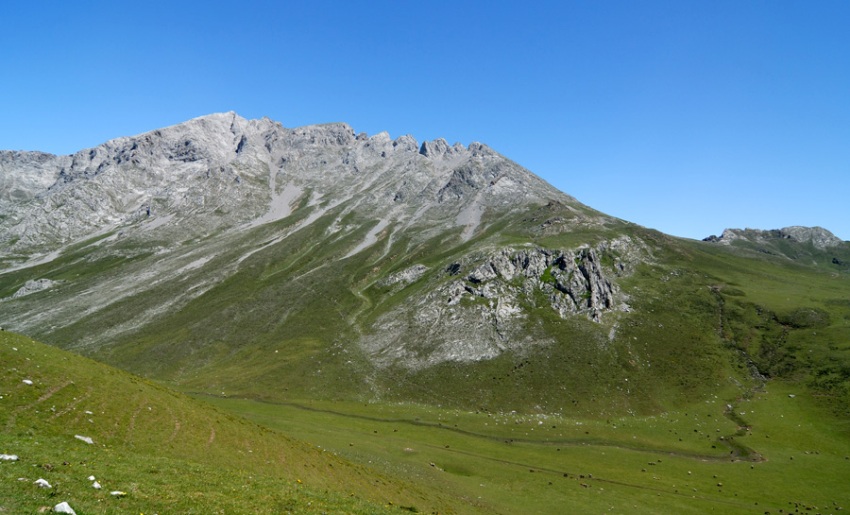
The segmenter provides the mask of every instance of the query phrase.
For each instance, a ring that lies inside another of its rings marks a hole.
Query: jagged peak
[[[345,145],[353,143],[357,137],[353,128],[346,123],[340,122],[329,123],[303,126],[291,130],[296,135],[306,138],[309,143],[320,144],[330,144]]]
[[[444,155],[452,153],[452,149],[448,144],[446,140],[442,138],[439,138],[434,140],[423,142],[420,147],[419,152],[421,155],[432,158],[446,156]]]
[[[479,142],[472,142],[468,147],[469,152],[474,156],[472,157],[480,156],[484,156],[497,155],[497,152],[487,145]]]
[[[399,137],[395,139],[392,143],[393,147],[403,151],[417,151],[419,145],[416,139],[412,135],[407,134]]]
[[[816,248],[825,248],[839,245],[844,242],[825,228],[817,226],[812,227],[796,226],[791,226],[780,229],[780,232],[795,240],[803,242],[807,241],[811,241]]]
[[[376,144],[388,144],[392,141],[390,136],[387,131],[383,131],[368,138],[369,141]]]
[[[170,126],[142,134],[166,134],[170,132],[185,132],[186,130],[199,129],[206,131],[223,131],[236,132],[242,129],[249,124],[249,120],[239,115],[233,111],[216,113],[201,116]]]

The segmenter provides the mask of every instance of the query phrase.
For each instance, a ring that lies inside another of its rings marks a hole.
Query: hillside
[[[455,498],[450,503],[433,492],[426,494],[415,485],[342,460],[334,453],[298,441],[124,372],[8,332],[0,332],[0,404],[3,414],[0,429],[0,452],[12,459],[0,459],[0,513],[37,513],[41,507],[66,502],[78,513],[393,513],[400,506],[443,511],[463,503]],[[44,478],[52,488],[39,488],[34,481]],[[97,480],[102,489],[91,486]]]

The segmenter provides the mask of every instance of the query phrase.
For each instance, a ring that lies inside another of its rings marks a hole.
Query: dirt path
[[[434,445],[425,445],[441,451],[464,455],[516,467],[531,472],[548,474],[576,481],[580,481],[579,485],[586,488],[596,484],[607,484],[614,485],[671,496],[684,498],[689,500],[696,499],[713,503],[740,507],[749,509],[753,507],[749,504],[727,499],[720,499],[703,495],[695,495],[691,492],[681,492],[672,491],[666,488],[649,486],[621,481],[602,478],[591,474],[572,471],[558,470],[515,461],[502,459],[452,448],[447,449],[443,447]]]
[[[59,384],[52,386],[33,402],[27,405],[20,406],[11,412],[6,422],[6,432],[10,431],[14,426],[17,419],[17,414],[34,409],[37,406],[50,398],[58,392],[70,385],[73,384],[73,380],[67,380]]]
[[[205,446],[206,450],[207,449],[212,445],[215,440],[216,436],[215,428],[211,426],[210,430],[210,434]]]
[[[693,459],[701,461],[722,462],[729,462],[729,455],[713,455],[685,452],[678,450],[644,448],[606,440],[581,438],[553,439],[542,440],[492,435],[472,431],[435,422],[429,422],[399,418],[385,418],[354,414],[302,405],[294,403],[259,401],[251,399],[244,399],[267,404],[286,406],[306,411],[329,414],[345,418],[364,420],[379,423],[403,424],[413,426],[426,427],[455,433],[474,438],[505,443],[509,445],[516,443],[544,447],[586,447],[591,446],[625,450],[656,455],[661,454],[669,456]],[[748,451],[739,453],[733,457],[738,461],[744,461],[757,462],[764,461],[763,457],[752,449],[736,443],[736,449]],[[194,393],[199,396],[208,395],[201,393]],[[728,443],[728,439],[724,438],[723,442]]]

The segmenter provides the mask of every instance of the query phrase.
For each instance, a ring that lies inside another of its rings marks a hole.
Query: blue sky
[[[580,1],[536,2],[529,6],[514,2],[274,2],[244,1],[48,2],[6,2],[0,11],[0,148],[71,153],[119,136],[137,134],[206,114],[233,110],[248,118],[267,116],[289,127],[335,121],[348,122],[357,132],[411,134],[420,141],[443,137],[451,143],[482,141],[586,204],[610,214],[678,236],[701,238],[730,227],[777,228],[790,225],[819,225],[850,241],[850,29],[850,1]]]

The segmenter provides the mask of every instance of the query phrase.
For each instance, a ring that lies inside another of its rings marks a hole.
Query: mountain
[[[342,123],[288,129],[268,119],[248,120],[226,112],[137,136],[119,138],[67,157],[30,152],[0,152],[0,243],[0,321],[5,327],[188,390],[267,399],[334,399],[421,403],[477,409],[588,414],[655,413],[702,399],[727,386],[746,392],[769,376],[799,380],[836,398],[836,406],[850,406],[850,357],[842,343],[848,334],[850,245],[819,229],[791,228],[773,233],[729,231],[712,243],[678,239],[594,211],[483,144],[451,145],[440,139],[419,144],[411,136],[363,135]]]

